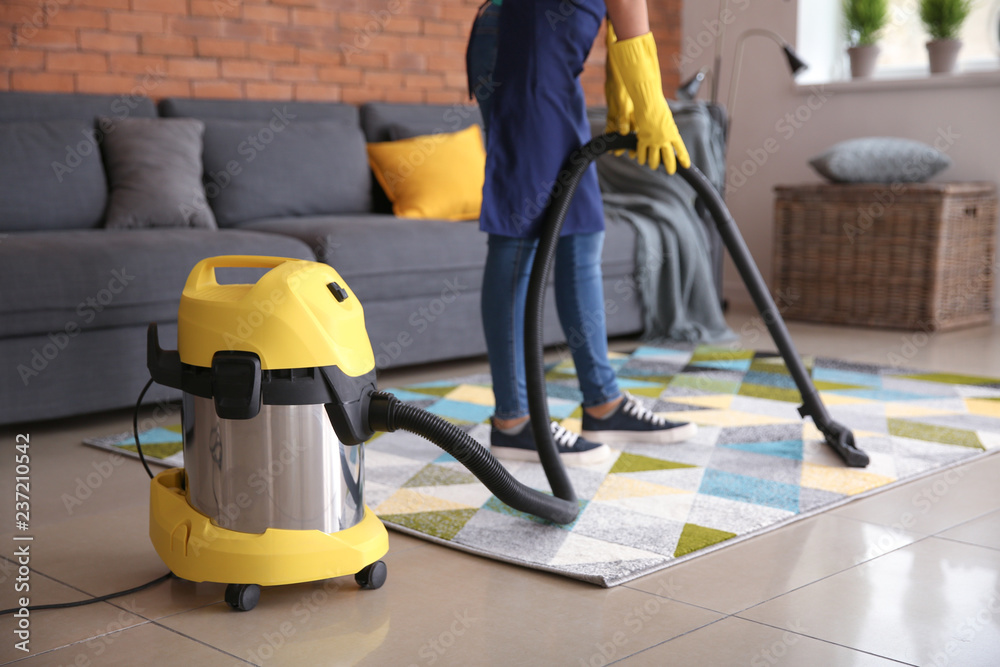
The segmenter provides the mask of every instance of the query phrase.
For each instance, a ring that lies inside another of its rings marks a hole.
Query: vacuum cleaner
[[[562,225],[579,180],[591,162],[607,150],[635,149],[636,137],[608,134],[593,139],[568,158],[565,185],[549,206],[531,274],[525,318],[525,355],[531,425],[552,495],[526,486],[514,478],[488,451],[459,427],[377,389],[374,354],[365,329],[363,306],[340,275],[327,264],[295,259],[251,256],[218,256],[200,261],[188,276],[179,305],[177,350],[162,350],[155,322],[147,331],[147,366],[154,382],[181,390],[184,466],[156,474],[151,483],[150,538],[159,556],[178,578],[227,584],[225,600],[232,609],[250,611],[259,601],[260,587],[314,581],[353,574],[362,589],[377,589],[386,581],[388,538],[385,527],[364,502],[364,443],[378,431],[407,430],[434,442],[465,466],[502,501],[513,508],[559,524],[572,523],[581,508],[551,436],[545,390],[542,333],[544,292]],[[732,218],[708,180],[694,167],[678,171],[706,203],[803,397],[800,415],[811,417],[828,442],[849,466],[867,466],[868,456],[855,447],[851,431],[830,419],[794,348],[778,312]],[[215,270],[234,266],[268,270],[253,284],[220,284]]]

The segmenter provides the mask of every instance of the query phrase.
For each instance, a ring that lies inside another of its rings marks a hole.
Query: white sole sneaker
[[[676,444],[693,438],[697,433],[697,425],[693,423],[686,423],[669,429],[646,431],[629,431],[619,430],[597,431],[581,431],[581,436],[588,440],[605,443],[618,444],[640,443],[645,444]]]

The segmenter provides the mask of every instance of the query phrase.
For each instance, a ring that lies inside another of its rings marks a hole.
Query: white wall
[[[821,181],[808,164],[809,159],[837,141],[862,136],[898,136],[933,144],[940,135],[951,133],[954,142],[947,148],[954,165],[933,180],[986,180],[1000,183],[1000,75],[973,77],[964,85],[945,87],[835,84],[816,88],[796,87],[791,79],[780,48],[769,40],[754,36],[746,41],[728,154],[730,188],[726,200],[767,282],[771,281],[774,185]],[[725,104],[738,35],[748,28],[769,28],[796,45],[797,7],[795,0],[731,0],[732,21],[726,29],[719,99]],[[690,0],[684,3],[681,81],[703,66],[712,64],[719,3]],[[749,300],[731,264],[726,269],[725,295],[736,304]],[[710,88],[706,84],[698,98],[707,100]]]

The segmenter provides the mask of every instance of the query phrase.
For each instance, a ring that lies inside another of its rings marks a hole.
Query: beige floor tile
[[[912,664],[995,665],[1000,654],[1000,551],[931,537],[742,612],[740,617],[780,627],[795,623],[806,627],[810,636]]]
[[[1000,511],[996,511],[942,532],[937,535],[938,537],[1000,550]]]
[[[47,652],[16,663],[20,667],[45,667],[83,665],[106,667],[134,667],[141,665],[160,667],[230,667],[247,663],[221,651],[151,623],[103,636],[86,643],[73,645],[56,651]]]
[[[875,364],[991,376],[1000,376],[1000,325],[996,324],[942,332],[927,333],[916,331],[859,328],[788,320],[786,324],[799,354],[839,358]],[[748,306],[739,305],[731,309],[726,318],[732,329],[740,335],[743,346],[753,349],[774,350],[774,346],[760,316]]]
[[[749,665],[755,667],[800,666],[804,665],[828,667],[879,667],[900,666],[898,662],[875,656],[807,636],[809,627],[793,622],[783,629],[732,617],[691,632],[630,657],[618,663],[624,667],[662,667],[666,665],[718,666],[725,665]]]
[[[732,614],[911,543],[921,536],[902,531],[895,531],[876,525],[825,515],[819,515],[669,568],[663,572],[649,575],[626,585],[641,590],[659,593],[675,599],[727,614]]]
[[[0,434],[0,446],[6,455],[9,450],[13,464],[13,447],[17,434],[29,435],[31,527],[36,528],[76,518],[96,515],[121,506],[124,502],[147,500],[148,506],[149,479],[138,460],[82,445],[83,438],[102,436],[131,430],[131,415],[116,413],[103,418],[89,417],[67,423],[41,424],[33,427],[24,425],[18,430],[5,427]],[[11,470],[10,474],[0,475],[0,497],[6,498],[14,496],[14,481],[13,468],[8,468],[5,461],[4,471]],[[1,503],[0,508],[0,531],[13,525],[14,503]]]
[[[117,606],[103,603],[68,609],[33,611],[28,614],[28,654],[20,650],[14,645],[24,639],[12,634],[12,630],[18,628],[21,621],[8,615],[2,618],[3,635],[0,639],[0,664],[37,654],[81,641],[81,652],[95,649],[87,639],[144,623],[145,619],[138,616],[140,609],[128,601]],[[87,595],[37,572],[31,572],[27,578],[29,605],[56,604],[85,599]],[[19,599],[24,593],[16,593],[14,589],[16,574],[0,584],[3,593],[0,597],[0,607],[7,608],[19,606]]]
[[[1000,486],[995,482],[1000,475],[1000,457],[994,453],[948,470],[880,492],[833,510],[833,514],[888,526],[894,529],[930,535],[971,520],[1000,507]]]
[[[258,607],[245,615],[217,605],[170,617],[161,622],[184,634],[206,641],[242,658],[265,664],[463,665],[586,664],[604,648],[620,658],[720,618],[718,614],[623,587],[606,589],[429,545],[386,557],[389,577],[383,589],[362,592],[347,578],[313,584],[265,588]]]
[[[53,577],[85,592],[76,594],[72,599],[104,595],[141,585],[167,573],[168,569],[158,557],[148,537],[148,500],[89,516],[82,516],[59,523],[46,525],[33,531],[31,568],[35,572]],[[151,619],[221,601],[224,588],[217,584],[196,584],[171,580],[145,590],[111,601],[117,606],[133,610],[136,614]],[[11,543],[8,535],[0,535],[0,544]],[[34,602],[40,603],[45,597],[39,596]]]

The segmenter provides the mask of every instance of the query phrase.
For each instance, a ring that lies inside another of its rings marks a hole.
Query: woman
[[[528,420],[523,334],[526,293],[543,214],[567,156],[591,137],[579,75],[606,13],[609,19],[607,92],[609,131],[638,134],[638,162],[673,173],[677,160],[689,167],[688,155],[663,96],[655,45],[649,26],[645,0],[507,0],[489,0],[474,28],[469,50],[470,91],[476,91],[487,131],[487,162],[480,227],[489,234],[482,297],[482,313],[495,398],[490,450],[500,459],[539,460]],[[608,358],[600,259],[604,235],[603,205],[593,164],[582,179],[569,209],[556,250],[554,281],[559,319],[571,349],[583,397],[582,438],[553,423],[551,428],[562,459],[568,464],[584,465],[601,461],[609,455],[608,442],[678,442],[694,435],[695,425],[670,422],[653,414],[619,387]],[[495,65],[490,40],[496,38]]]

